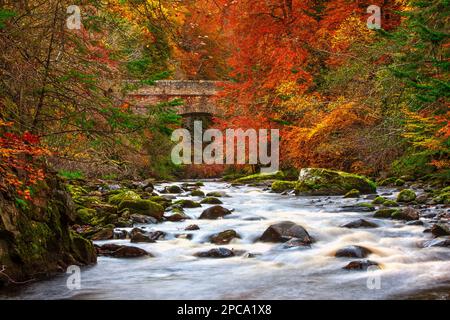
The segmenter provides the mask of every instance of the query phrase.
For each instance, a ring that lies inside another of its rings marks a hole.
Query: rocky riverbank
[[[360,279],[365,270],[376,268],[392,283],[400,282],[407,273],[413,278],[422,272],[420,265],[426,261],[431,271],[448,262],[449,224],[448,188],[444,186],[429,186],[426,182],[406,181],[399,186],[394,179],[391,185],[378,187],[367,178],[328,170],[306,169],[296,181],[285,181],[283,174],[245,177],[228,182],[207,182],[157,183],[153,181],[70,181],[67,188],[71,192],[77,214],[70,224],[73,233],[93,241],[101,263],[86,274],[95,274],[106,268],[111,269],[125,264],[127,268],[115,283],[119,287],[141,286],[133,282],[136,277],[156,277],[153,281],[166,281],[156,278],[161,274],[170,274],[176,283],[188,278],[194,291],[206,285],[202,279],[220,270],[220,261],[226,261],[232,272],[237,272],[244,284],[259,273],[278,278],[283,284],[285,272],[296,273],[290,268],[300,264],[307,281],[318,281],[325,291],[315,293],[316,297],[327,297],[326,288],[337,281],[329,278],[334,272],[341,278]],[[140,297],[167,298],[142,289],[146,292]],[[216,280],[226,288],[226,281],[218,275]],[[403,274],[394,275],[399,265],[403,266]],[[257,279],[265,289],[270,284],[262,279]],[[249,274],[245,271],[254,265],[258,267]],[[173,297],[183,297],[183,293],[175,292]],[[198,291],[193,298],[203,298]],[[216,298],[223,297],[217,288]],[[104,286],[95,280],[90,280],[100,287]],[[286,290],[293,290],[287,281]],[[384,297],[399,293],[395,290]],[[302,298],[301,294],[291,298]]]

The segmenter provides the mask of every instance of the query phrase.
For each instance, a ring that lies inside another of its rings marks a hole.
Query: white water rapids
[[[236,210],[230,215],[218,220],[197,220],[202,211],[210,205],[184,211],[193,219],[180,222],[166,222],[159,224],[138,225],[149,231],[161,230],[168,233],[167,239],[151,243],[130,244],[128,240],[100,241],[96,244],[113,243],[137,246],[153,254],[152,258],[121,259],[99,256],[97,265],[81,269],[81,290],[69,290],[66,285],[68,275],[62,274],[51,279],[32,284],[0,298],[27,299],[379,299],[402,296],[450,282],[450,249],[442,247],[423,248],[419,245],[432,237],[422,226],[409,226],[400,221],[372,218],[373,212],[338,211],[344,206],[368,200],[337,197],[303,197],[275,194],[260,188],[244,186],[236,187],[220,182],[206,182],[202,192],[224,191],[230,196],[221,198],[224,207]],[[302,225],[316,241],[310,248],[283,248],[283,244],[254,242],[273,223],[287,220]],[[257,254],[254,258],[239,256],[224,259],[202,258],[194,257],[194,253],[218,247],[207,240],[211,235],[229,229],[237,231],[241,238],[221,247],[231,248]],[[383,269],[376,271],[352,271],[342,269],[348,262],[359,259],[334,257],[334,251],[348,245],[361,245],[374,251],[367,259],[380,263]],[[379,228],[363,229],[350,229],[339,226],[360,217],[378,224]],[[379,277],[381,287],[377,289],[369,288],[367,282],[370,277]],[[179,233],[193,233],[192,241],[174,237]],[[201,230],[193,231],[184,231],[185,226],[197,224]],[[181,196],[180,199],[191,199],[199,201],[198,197]],[[380,193],[394,190],[382,189]]]

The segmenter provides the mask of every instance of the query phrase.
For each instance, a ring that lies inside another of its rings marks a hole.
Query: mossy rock
[[[383,202],[383,206],[388,207],[397,207],[399,206],[397,202],[393,200],[387,200]]]
[[[376,184],[364,176],[326,169],[314,168],[307,168],[300,171],[299,180],[295,190],[297,194],[312,195],[344,195],[353,189],[358,190],[361,194],[376,193]]]
[[[77,215],[76,222],[80,224],[90,224],[92,220],[96,214],[96,210],[94,209],[86,208],[82,208],[77,210]]]
[[[217,197],[215,198],[223,197],[225,194],[222,192],[216,191],[212,191],[214,192],[210,192],[205,195],[208,197]]]
[[[258,182],[274,180],[281,180],[285,178],[284,172],[280,171],[276,171],[278,172],[270,173],[261,173],[245,176],[234,180],[235,183],[243,183]]]
[[[344,195],[344,198],[358,198],[360,197],[360,193],[359,190],[355,189],[353,189],[351,190]]]
[[[204,197],[205,195],[205,193],[203,191],[199,190],[194,190],[189,194],[192,196]]]
[[[120,203],[119,208],[118,206],[119,211],[128,210],[132,214],[139,214],[153,217],[161,221],[164,213],[164,207],[159,204],[150,200],[125,200]]]
[[[295,181],[288,181],[276,180],[278,181],[274,181],[271,186],[272,191],[279,193],[289,190],[294,190],[297,182]]]
[[[450,192],[446,192],[439,194],[437,197],[433,198],[433,201],[438,204],[443,204],[447,205],[450,204]]]
[[[383,204],[387,199],[381,196],[377,196],[372,202],[372,204],[377,205]]]
[[[416,198],[416,193],[413,191],[409,189],[404,189],[398,194],[397,198],[397,202],[406,202],[406,203],[414,201]]]
[[[182,188],[180,186],[176,185],[170,185],[172,186],[168,186],[165,188],[166,192],[173,194],[178,194],[183,192]]]
[[[215,197],[208,197],[203,199],[199,202],[202,204],[222,204],[223,202],[219,199]]]
[[[77,233],[73,231],[70,232],[71,244],[72,254],[76,260],[81,262],[84,264],[88,264],[95,263],[97,260],[96,251],[91,241],[87,240]]]
[[[172,202],[172,201],[166,198],[159,196],[153,196],[148,199],[149,200],[155,202],[161,205],[166,208],[170,206]]]
[[[391,218],[393,214],[397,214],[401,211],[398,209],[381,209],[375,212],[377,213],[374,214],[374,218]]]
[[[183,208],[194,208],[201,207],[201,204],[197,202],[191,200],[183,199],[175,202],[175,204],[179,205]]]
[[[395,184],[395,181],[398,179],[395,177],[392,177],[388,178],[378,181],[377,184],[379,186],[391,186]]]
[[[133,191],[128,190],[116,194],[109,197],[108,201],[109,203],[114,205],[118,205],[125,200],[141,200],[141,199],[140,195]]]
[[[366,208],[371,210],[375,210],[375,208],[373,204],[366,202],[360,202],[362,203],[358,203],[357,202],[356,207]]]
[[[396,185],[394,186],[401,186],[405,185],[405,181],[402,179],[397,179],[394,184]]]
[[[200,187],[204,186],[204,183],[200,181],[198,181],[194,183],[194,185]]]

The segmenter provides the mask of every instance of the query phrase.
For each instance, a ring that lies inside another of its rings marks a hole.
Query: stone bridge
[[[219,115],[214,103],[214,96],[219,92],[219,81],[197,80],[161,80],[156,82],[154,86],[144,86],[134,91],[129,94],[136,112],[145,112],[148,107],[157,103],[170,101],[178,98],[183,99],[184,104],[176,107],[178,114],[182,116],[185,126],[191,127],[194,120],[210,120],[213,115]]]

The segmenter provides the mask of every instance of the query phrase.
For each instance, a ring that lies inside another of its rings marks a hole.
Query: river
[[[66,285],[68,275],[64,274],[0,295],[0,298],[27,299],[377,299],[400,298],[450,282],[450,249],[442,247],[422,248],[421,243],[432,238],[429,233],[424,233],[424,226],[407,225],[400,221],[372,218],[373,212],[352,212],[341,207],[368,200],[337,197],[306,197],[276,194],[258,187],[232,186],[226,183],[210,181],[201,189],[206,192],[223,190],[230,196],[221,198],[224,207],[235,210],[231,215],[219,220],[197,220],[202,211],[210,205],[184,210],[193,220],[142,225],[147,230],[160,230],[168,233],[167,239],[151,243],[131,244],[147,250],[155,256],[147,258],[123,259],[99,257],[97,265],[81,269],[81,290],[69,290]],[[284,248],[282,244],[254,242],[270,224],[287,220],[292,221],[306,228],[315,241],[310,248]],[[245,255],[223,259],[197,258],[194,253],[217,247],[207,241],[211,235],[229,229],[235,230],[242,237],[222,246],[255,254],[252,258]],[[347,245],[363,245],[374,252],[367,258],[379,263],[382,268],[374,271],[352,271],[342,269],[352,258],[334,258],[335,251]],[[362,217],[378,224],[379,228],[363,229],[350,229],[339,226],[343,224]],[[378,194],[387,193],[395,200],[396,190],[380,187]],[[192,233],[192,240],[175,238],[178,233]],[[97,244],[109,243],[129,244],[129,240],[98,241]],[[196,223],[201,230],[193,231],[184,231],[185,226]],[[181,195],[180,199],[201,199]]]

